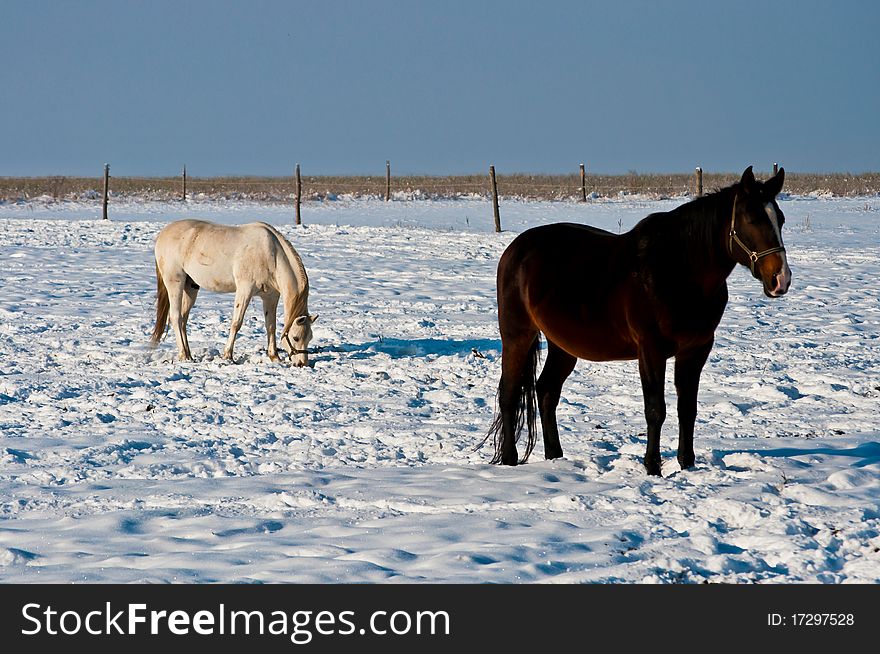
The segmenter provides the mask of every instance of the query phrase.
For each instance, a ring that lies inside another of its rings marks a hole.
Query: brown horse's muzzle
[[[764,292],[767,297],[774,298],[781,297],[787,293],[791,284],[791,272],[786,259],[785,253],[781,252],[766,257],[756,271],[755,277],[759,278],[762,282]]]

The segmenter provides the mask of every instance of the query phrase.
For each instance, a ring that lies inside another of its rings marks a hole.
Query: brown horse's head
[[[762,281],[764,293],[769,297],[783,296],[790,288],[791,276],[782,239],[781,230],[786,218],[775,200],[784,183],[784,169],[780,169],[776,175],[763,183],[756,180],[750,165],[744,172],[740,181],[735,187],[735,199],[732,212],[728,245],[729,252],[735,261],[750,268],[754,277]]]

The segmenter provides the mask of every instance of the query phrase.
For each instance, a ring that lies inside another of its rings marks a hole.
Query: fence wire
[[[611,197],[623,194],[639,194],[655,197],[691,196],[697,192],[694,174],[675,174],[661,175],[632,173],[623,175],[587,174],[583,186],[579,174],[559,175],[496,174],[498,193],[501,198],[545,199],[554,200]],[[186,176],[186,198],[246,199],[271,202],[289,202],[296,197],[295,177],[219,177],[207,178]],[[100,199],[104,178],[53,176],[45,177],[0,178],[0,196],[4,201],[25,200],[41,197],[57,200],[70,199]],[[491,197],[489,175],[459,175],[455,176],[391,176],[392,199],[420,198]],[[793,194],[824,193],[845,196],[880,194],[880,173],[852,174],[790,174],[786,176],[785,191]],[[386,176],[302,176],[302,201],[331,199],[345,196],[385,198],[386,193]],[[109,183],[110,197],[142,196],[152,199],[184,199],[184,182],[182,176],[155,177],[111,176]],[[738,175],[704,172],[702,181],[705,193],[738,182]],[[758,177],[766,177],[771,173],[760,173]]]

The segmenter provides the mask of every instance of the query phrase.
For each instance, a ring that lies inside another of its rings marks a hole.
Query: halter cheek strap
[[[309,349],[298,349],[294,347],[287,333],[285,333],[283,337],[286,341],[290,349],[290,354],[309,354]]]
[[[760,252],[753,251],[740,239],[736,232],[735,227],[736,209],[737,195],[734,196],[732,215],[728,244],[729,253],[733,258],[733,245],[734,241],[748,256],[750,269],[754,277],[755,274],[755,264],[763,257],[779,252],[785,252],[785,248],[782,246],[773,247]]]

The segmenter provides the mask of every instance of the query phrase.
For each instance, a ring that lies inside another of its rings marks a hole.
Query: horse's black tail
[[[514,442],[518,442],[523,426],[527,428],[527,439],[524,453],[518,463],[526,462],[535,446],[537,435],[536,383],[540,346],[540,335],[537,335],[527,352],[521,375],[516,388],[516,403],[513,438]],[[503,439],[503,406],[499,406],[484,442],[491,436],[495,450],[491,463],[496,464],[502,462]],[[498,389],[496,404],[501,404],[505,393],[505,380],[502,374]]]
[[[156,309],[156,320],[150,341],[154,345],[158,344],[165,332],[168,320],[170,306],[168,293],[162,277],[157,262],[156,267],[157,288]]]

